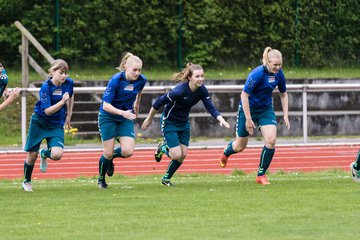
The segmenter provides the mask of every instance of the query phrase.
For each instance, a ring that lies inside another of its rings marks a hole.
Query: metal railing
[[[331,92],[354,91],[360,91],[360,84],[291,84],[287,85],[287,92],[302,92],[302,112],[293,112],[289,108],[289,116],[298,116],[302,115],[303,141],[306,144],[308,140],[308,116],[313,115],[308,113],[307,96],[307,92]],[[238,93],[240,94],[244,86],[242,85],[224,85],[220,86],[206,85],[210,93]],[[22,133],[22,146],[25,147],[26,137],[26,129],[27,125],[26,120],[26,94],[22,94],[21,109],[21,115],[22,119],[21,123]],[[146,86],[143,90],[143,94],[150,94],[157,93],[161,94],[167,92],[175,86]],[[106,87],[74,87],[74,93],[101,93],[105,91]],[[360,111],[343,111],[334,111],[322,112],[322,115],[334,115],[347,114],[360,114]],[[20,88],[24,92],[38,92],[41,88]],[[276,112],[277,115],[282,115],[282,112]],[[225,113],[224,113],[223,116],[230,115]]]

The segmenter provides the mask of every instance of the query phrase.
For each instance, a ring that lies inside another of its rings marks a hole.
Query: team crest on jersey
[[[61,96],[62,94],[62,90],[60,89],[56,89],[53,93],[53,95]]]
[[[133,91],[134,89],[133,84],[129,84],[125,86],[124,90],[129,91]]]
[[[268,82],[271,83],[275,82],[275,76],[268,76]]]

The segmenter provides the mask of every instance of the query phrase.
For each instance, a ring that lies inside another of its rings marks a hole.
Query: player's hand
[[[246,123],[245,124],[247,132],[251,135],[253,135],[255,126],[254,121],[253,123],[252,119],[246,119]]]
[[[10,92],[9,90],[8,95],[7,97],[11,100],[9,101],[12,101],[19,96],[19,95],[21,91],[19,88],[15,88],[15,89]]]
[[[228,122],[224,120],[220,121],[220,126],[223,127],[223,126],[227,128],[230,128],[230,126]]]
[[[136,119],[136,115],[131,111],[133,110],[128,110],[126,111],[122,111],[122,116],[127,119],[131,120]]]
[[[283,120],[284,118],[284,122],[288,130],[290,129],[290,122],[288,118],[288,116],[284,116]]]
[[[62,100],[62,101],[64,104],[68,101],[70,97],[68,92],[67,92],[63,95]]]
[[[152,120],[151,120],[147,118],[146,118],[143,123],[141,127],[141,130],[147,130],[151,124]]]

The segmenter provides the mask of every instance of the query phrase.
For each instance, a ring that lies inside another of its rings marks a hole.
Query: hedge
[[[66,59],[70,64],[95,66],[108,64],[117,65],[122,52],[129,51],[139,55],[148,66],[177,66],[179,50],[181,50],[182,62],[192,61],[208,66],[224,67],[236,64],[250,66],[259,64],[263,49],[268,45],[283,52],[284,63],[291,66],[320,67],[358,65],[360,56],[360,20],[358,12],[360,1],[352,0],[325,1],[321,0],[289,0],[279,1],[259,0],[255,1],[241,0],[89,0],[60,0],[60,27],[57,31],[55,24],[55,0],[0,0],[0,33],[1,51],[0,62],[16,66],[20,64],[18,47],[21,43],[21,35],[13,23],[18,19],[54,57]],[[60,35],[60,52],[55,51],[55,34],[58,30]],[[31,48],[30,54],[41,63],[41,57]],[[181,49],[178,44],[181,31]],[[300,61],[296,63],[296,56]]]

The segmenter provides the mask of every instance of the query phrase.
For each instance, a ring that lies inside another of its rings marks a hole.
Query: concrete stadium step
[[[91,120],[97,120],[98,118],[98,111],[73,111],[72,121],[76,121]]]
[[[74,103],[74,107],[73,111],[79,112],[86,111],[98,111],[101,103],[100,103],[96,101],[76,101],[76,99]]]
[[[94,132],[98,131],[98,125],[97,118],[96,120],[86,121],[72,121],[71,124],[72,127],[78,128],[78,132],[89,132],[87,131]]]

